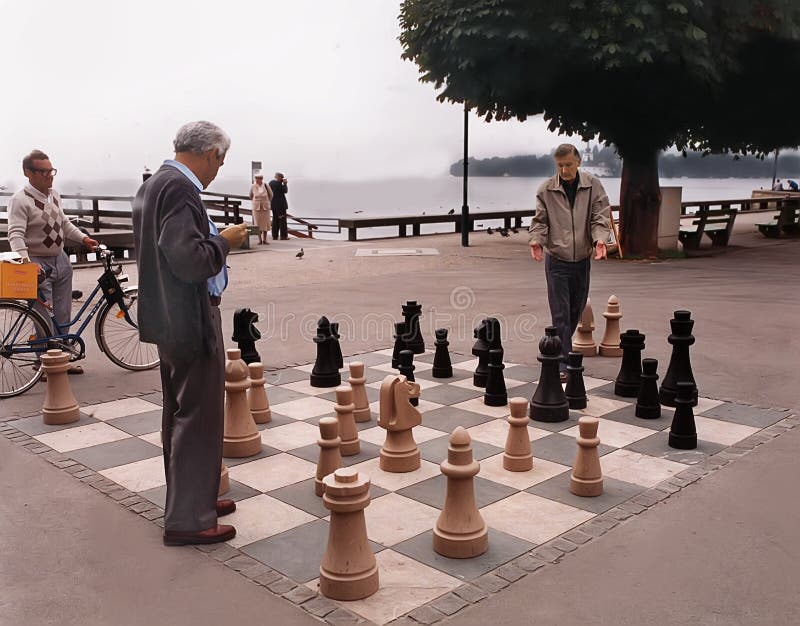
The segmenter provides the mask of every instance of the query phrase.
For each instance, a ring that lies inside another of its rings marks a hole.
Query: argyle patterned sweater
[[[58,255],[63,249],[65,240],[69,239],[81,243],[86,235],[67,219],[61,207],[61,199],[57,192],[51,189],[47,197],[30,185],[27,186],[13,195],[8,206],[8,238],[11,250],[18,253],[24,258],[31,256],[49,257]]]

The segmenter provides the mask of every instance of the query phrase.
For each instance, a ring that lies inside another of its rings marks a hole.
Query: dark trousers
[[[272,215],[273,217],[271,227],[273,240],[282,239],[288,239],[287,224],[287,215],[285,210],[274,210],[273,208]]]
[[[562,261],[546,253],[545,258],[545,271],[547,284],[548,298],[553,326],[557,328],[558,335],[561,341],[563,358],[562,371],[566,368],[567,355],[572,349],[571,339],[576,329],[589,294],[590,274],[590,258],[574,262]]]
[[[163,451],[167,488],[164,522],[164,530],[191,532],[213,528],[217,524],[216,503],[219,487],[224,425],[224,377],[225,357],[219,308],[211,307],[211,320],[217,329],[218,345],[216,354],[209,355],[201,353],[190,358],[159,347],[163,402],[162,429]]]

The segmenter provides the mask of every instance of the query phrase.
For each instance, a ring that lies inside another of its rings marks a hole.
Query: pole
[[[774,167],[773,172],[772,184],[770,188],[770,189],[774,189],[775,184],[777,176],[779,150],[777,148],[775,151]]]
[[[465,99],[464,106],[464,120],[463,139],[464,143],[463,166],[463,198],[461,222],[461,243],[462,247],[469,247],[469,217],[468,194],[468,143],[469,111],[467,103]]]

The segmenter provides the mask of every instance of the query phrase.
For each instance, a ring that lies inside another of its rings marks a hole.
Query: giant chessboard
[[[431,377],[432,351],[415,357],[415,377],[421,388],[419,407],[423,424],[413,430],[423,459],[421,469],[401,475],[380,471],[377,457],[386,432],[376,424],[379,388],[384,376],[393,373],[390,348],[349,358],[364,362],[373,421],[359,423],[361,454],[343,458],[344,466],[354,466],[371,479],[371,502],[365,512],[368,532],[379,565],[381,589],[369,599],[340,604],[377,624],[385,623],[501,566],[584,523],[785,417],[780,411],[726,403],[701,397],[695,411],[699,443],[696,450],[682,451],[668,447],[667,438],[673,410],[665,407],[659,420],[645,420],[634,417],[634,400],[615,396],[611,381],[585,377],[589,406],[561,423],[531,422],[528,428],[534,456],[534,469],[519,474],[502,469],[502,456],[507,430],[508,407],[488,407],[483,402],[483,391],[471,384],[476,358],[453,354],[454,377],[442,380]],[[314,492],[319,418],[334,415],[334,391],[309,386],[310,364],[267,373],[272,421],[260,427],[263,445],[260,455],[242,459],[225,459],[232,484],[228,496],[238,501],[238,510],[223,521],[236,525],[238,533],[230,545],[301,585],[315,589],[328,531],[328,512]],[[17,420],[10,425],[163,508],[166,488],[160,446],[160,394],[81,407],[81,421],[65,426],[45,426],[40,416]],[[481,470],[475,480],[477,504],[490,529],[488,552],[478,558],[459,560],[438,556],[432,549],[432,529],[445,499],[445,480],[438,465],[447,457],[448,435],[459,425],[467,429]],[[570,471],[576,452],[577,419],[583,414],[598,417],[604,495],[593,498],[574,497],[568,490]],[[505,380],[509,396],[532,397],[539,375],[539,367],[506,363]],[[585,359],[587,374],[592,372],[592,359]]]

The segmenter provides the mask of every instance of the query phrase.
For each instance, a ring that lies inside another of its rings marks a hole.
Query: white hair
[[[202,154],[214,148],[219,156],[225,155],[231,144],[230,137],[219,126],[207,121],[195,121],[183,125],[178,131],[173,143],[175,152],[188,152],[196,154]]]

